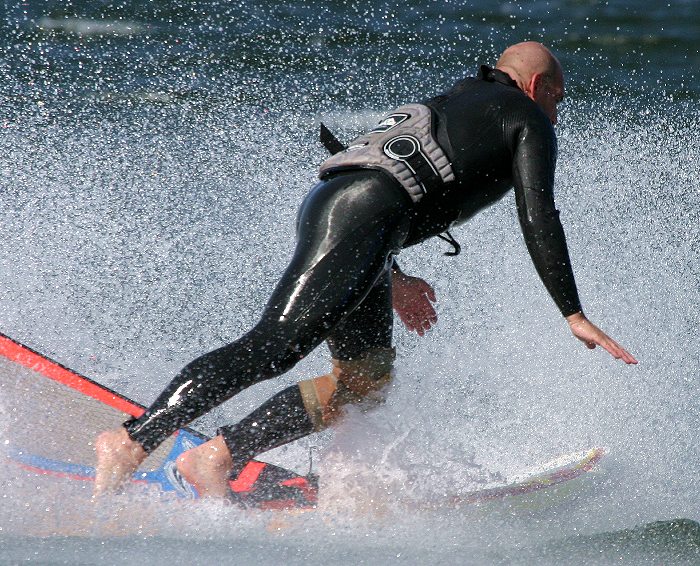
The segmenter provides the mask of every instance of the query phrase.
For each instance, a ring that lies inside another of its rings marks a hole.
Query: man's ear
[[[536,100],[536,95],[542,86],[543,81],[544,77],[542,73],[534,73],[531,77],[529,82],[525,86],[524,92],[533,100]]]

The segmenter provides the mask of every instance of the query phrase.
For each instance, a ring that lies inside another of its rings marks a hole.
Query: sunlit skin
[[[207,442],[182,454],[177,460],[176,464],[179,472],[197,491],[198,495],[203,498],[225,498],[229,493],[228,479],[233,465],[232,456],[222,436],[217,436]],[[95,481],[94,496],[99,497],[105,494],[117,492],[145,459],[147,455],[141,446],[129,437],[125,428],[119,428],[101,433],[96,440],[96,449],[98,460]]]
[[[217,436],[211,440],[182,454],[177,461],[177,468],[180,473],[197,491],[199,496],[203,498],[225,498],[229,492],[229,478],[233,465],[232,456],[222,436]]]
[[[557,123],[557,105],[564,99],[564,77],[560,63],[547,48],[536,42],[523,42],[507,48],[499,59],[496,68],[506,72],[517,84],[519,88],[541,108],[553,125]],[[229,493],[228,477],[233,467],[232,456],[221,435],[187,452],[178,458],[177,467],[182,476],[195,487],[200,497],[223,498]],[[117,490],[138,467],[147,455],[138,443],[130,439],[124,427],[101,434],[95,443],[98,461],[94,492],[96,496]],[[437,323],[437,315],[433,303],[437,302],[434,289],[424,279],[409,276],[396,269],[392,278],[393,308],[408,330],[423,336]],[[599,346],[627,364],[636,364],[637,360],[621,346],[586,318],[582,311],[566,317],[571,333],[591,350]]]
[[[119,428],[101,433],[96,439],[95,446],[98,463],[96,467],[95,484],[93,494],[97,496],[117,491],[128,478],[132,475],[147,456],[141,445],[134,441],[129,437],[125,428]]]
[[[537,103],[553,124],[557,124],[557,105],[564,99],[564,79],[562,67],[556,57],[544,46],[536,42],[523,42],[510,47],[503,52],[496,65],[497,69],[507,73],[527,96]]]

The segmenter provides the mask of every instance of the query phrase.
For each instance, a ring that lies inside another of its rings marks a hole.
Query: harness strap
[[[381,169],[392,175],[404,188],[413,202],[418,203],[431,188],[439,189],[441,185],[455,180],[455,175],[448,157],[436,139],[433,132],[433,111],[423,104],[414,103],[401,106],[382,120],[376,128],[352,141],[344,151],[339,149],[344,146],[322,125],[321,140],[333,155],[324,161],[319,168],[319,177],[323,178],[327,173],[356,168]]]
[[[461,252],[461,246],[451,234],[448,230],[443,234],[438,234],[437,237],[449,243],[454,247],[453,251],[445,252],[444,255],[449,256],[458,256]]]
[[[441,177],[423,151],[420,142],[416,137],[408,135],[401,135],[390,140],[386,143],[383,150],[386,155],[393,159],[404,162],[411,171],[421,187],[424,193],[433,189],[437,189],[442,182]]]
[[[322,123],[320,125],[320,141],[330,154],[334,155],[343,151],[348,148],[343,143],[339,141],[337,137]]]

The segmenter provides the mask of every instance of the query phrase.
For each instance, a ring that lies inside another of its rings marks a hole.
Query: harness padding
[[[422,104],[408,104],[400,107],[386,117],[371,131],[353,140],[345,150],[335,154],[321,164],[319,178],[331,172],[355,168],[383,169],[392,175],[406,190],[414,203],[419,201],[427,191],[438,184],[453,181],[455,177],[451,164],[444,151],[434,138],[432,124],[433,114],[430,108]]]

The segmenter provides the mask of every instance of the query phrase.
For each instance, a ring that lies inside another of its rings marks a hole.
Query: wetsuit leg
[[[299,385],[293,385],[278,393],[235,425],[220,427],[217,433],[222,435],[233,458],[233,477],[237,474],[249,460],[262,453],[304,437],[323,428],[322,419],[315,418],[316,409],[309,413],[309,400],[304,401]],[[391,274],[387,271],[374,286],[362,303],[338,324],[326,340],[335,359],[350,360],[359,358],[369,351],[391,348],[393,324],[391,296]]]
[[[392,300],[392,279],[391,272],[387,270],[377,282],[368,296],[356,309],[341,321],[328,336],[327,343],[333,358],[346,361],[357,359],[370,350],[388,349],[392,347],[393,323]]]
[[[302,205],[298,218],[297,245],[291,262],[272,295],[257,325],[237,341],[196,359],[182,370],[141,418],[128,420],[125,424],[130,436],[150,452],[172,433],[254,383],[280,375],[290,369],[328,336],[339,323],[361,303],[381,276],[388,272],[392,254],[398,251],[407,237],[412,203],[406,193],[394,180],[382,173],[371,171],[357,171],[338,175],[316,184]]]
[[[293,385],[276,394],[236,424],[218,428],[217,435],[222,435],[233,460],[232,477],[236,477],[248,461],[260,454],[311,434],[315,431],[314,424],[307,411],[298,385]]]

